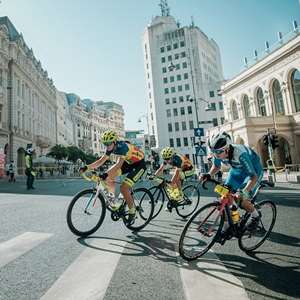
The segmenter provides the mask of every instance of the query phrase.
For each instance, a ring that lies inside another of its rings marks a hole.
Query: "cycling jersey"
[[[192,163],[186,156],[178,154],[176,154],[170,159],[172,160],[168,161],[169,162],[164,161],[165,166],[167,164],[169,164],[174,167],[176,167],[182,169],[182,171],[192,170],[193,169],[193,165]]]
[[[116,141],[116,144],[114,148],[110,151],[106,150],[106,155],[109,156],[112,154],[114,154],[121,157],[125,159],[125,161],[129,164],[133,164],[138,162],[144,159],[144,153],[136,146],[125,141]]]

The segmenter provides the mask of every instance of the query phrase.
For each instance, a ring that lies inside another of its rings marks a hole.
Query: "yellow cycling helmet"
[[[175,153],[175,150],[173,148],[169,147],[165,147],[161,152],[161,155],[164,160],[168,160],[172,158]]]
[[[103,144],[111,144],[113,142],[117,141],[118,137],[116,132],[111,130],[109,130],[105,131],[102,135],[101,140]]]

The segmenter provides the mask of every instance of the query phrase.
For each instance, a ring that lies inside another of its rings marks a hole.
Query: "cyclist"
[[[163,162],[155,173],[155,177],[161,174],[166,166],[170,165],[175,168],[175,172],[171,180],[171,185],[176,187],[178,188],[180,192],[180,196],[182,197],[182,193],[181,188],[183,180],[195,174],[194,167],[192,163],[186,156],[176,153],[174,149],[170,147],[166,147],[161,151],[161,155],[164,161]],[[180,198],[177,200],[181,200]]]
[[[128,218],[128,222],[130,225],[134,223],[136,209],[134,205],[134,201],[130,190],[133,185],[139,180],[146,170],[146,166],[144,158],[144,154],[139,148],[127,141],[119,140],[116,131],[108,130],[103,133],[101,140],[106,147],[106,153],[96,161],[84,167],[80,168],[80,172],[84,172],[89,169],[95,169],[103,165],[109,158],[111,154],[115,154],[118,158],[116,163],[108,169],[106,173],[102,174],[100,177],[106,181],[110,192],[115,193],[115,177],[125,174],[128,174],[121,185],[120,190],[129,207]]]
[[[230,167],[230,170],[228,176],[225,181],[225,185],[230,186],[232,190],[238,192],[237,204],[251,214],[251,220],[247,227],[249,231],[253,231],[257,228],[260,218],[259,214],[251,202],[251,199],[258,189],[263,176],[263,169],[258,154],[252,149],[246,146],[238,144],[233,144],[230,137],[225,131],[212,137],[209,143],[209,147],[213,155],[213,163],[209,173],[201,175],[199,180],[204,181],[208,180],[220,170],[222,163]]]

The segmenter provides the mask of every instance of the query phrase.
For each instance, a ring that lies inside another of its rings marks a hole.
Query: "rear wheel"
[[[244,251],[251,251],[255,250],[261,246],[268,237],[272,230],[276,220],[277,212],[275,204],[269,200],[265,200],[254,204],[254,205],[260,215],[260,220],[257,229],[253,232],[249,232],[246,227],[242,235],[240,236],[238,241],[240,249]]]
[[[218,209],[219,203],[209,203],[196,211],[188,221],[185,226],[181,234],[179,242],[179,252],[181,256],[185,259],[190,261],[198,258],[205,254],[213,245],[215,242],[217,235],[219,235],[222,229],[224,222],[224,212],[221,216]]]
[[[105,201],[100,193],[97,198],[95,198],[96,190],[92,189],[88,189],[80,192],[72,199],[69,205],[67,212],[67,223],[70,230],[76,235],[81,237],[85,237],[90,235],[97,231],[101,225],[105,217],[106,210]]]

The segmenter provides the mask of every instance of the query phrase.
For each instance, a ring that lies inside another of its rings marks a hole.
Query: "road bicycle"
[[[172,195],[172,193],[176,192],[171,186],[169,181],[162,177],[149,175],[147,178],[154,181],[158,184],[148,189],[153,196],[155,206],[154,211],[152,218],[153,219],[158,216],[162,209],[166,200],[167,200],[167,208],[171,213],[174,208],[179,216],[183,218],[187,218],[189,216],[197,209],[200,199],[200,195],[199,191],[196,186],[191,184],[183,186],[181,195],[175,195],[177,199],[173,199],[174,195]]]
[[[67,223],[70,230],[76,235],[81,237],[85,237],[90,235],[97,231],[104,221],[107,209],[111,214],[111,218],[113,221],[117,221],[121,219],[127,228],[134,231],[138,231],[145,227],[149,223],[152,218],[154,207],[154,202],[151,192],[145,188],[140,188],[132,189],[131,193],[133,197],[136,209],[136,216],[133,224],[128,222],[128,206],[126,202],[123,198],[118,200],[121,202],[116,208],[115,198],[110,197],[105,181],[94,171],[88,171],[81,174],[85,179],[94,183],[92,188],[85,189],[76,194],[69,204],[67,211]]]
[[[206,204],[194,213],[185,225],[180,237],[179,244],[179,252],[182,257],[189,261],[194,260],[204,255],[218,241],[222,246],[228,240],[234,237],[238,239],[238,244],[241,250],[247,252],[254,251],[263,244],[270,234],[275,223],[277,214],[276,207],[274,203],[270,200],[265,200],[255,203],[257,197],[258,191],[264,187],[268,186],[272,187],[275,185],[267,181],[262,181],[259,188],[251,201],[257,210],[260,216],[260,220],[256,229],[252,231],[248,230],[248,225],[250,220],[251,214],[241,209],[241,214],[235,202],[237,196],[231,189],[215,180],[212,179],[202,183],[202,187],[206,189],[206,182],[212,182],[215,186],[215,191],[219,196],[216,201]],[[223,230],[224,221],[228,222],[228,228]]]

